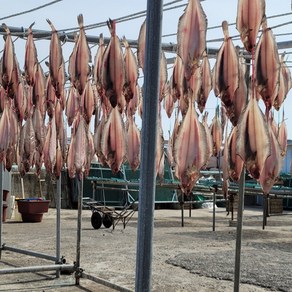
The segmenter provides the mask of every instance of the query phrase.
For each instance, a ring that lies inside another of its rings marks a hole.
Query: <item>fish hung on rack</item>
[[[197,100],[198,108],[201,113],[203,113],[208,98],[211,90],[212,88],[212,77],[210,64],[206,50],[203,55],[203,57],[201,67],[201,85],[198,93]]]
[[[281,152],[281,148],[274,132],[273,132],[271,127],[269,127],[270,143],[270,156],[266,159],[260,176],[258,180],[261,186],[264,193],[265,194],[269,194],[270,191],[277,179],[280,173],[282,167],[283,161],[283,157]]]
[[[58,32],[52,23],[48,18],[47,21],[50,26],[52,30],[52,34],[51,36],[49,56],[49,62],[48,67],[49,65],[50,79],[51,83],[55,90],[56,97],[65,99],[64,98],[65,73],[65,65],[62,50],[61,42],[59,37]]]
[[[126,161],[126,155],[127,151],[126,146],[126,136],[124,123],[120,111],[116,105],[111,111],[103,127],[103,130],[101,138],[101,150],[105,158],[108,165],[111,169],[113,173],[117,173],[120,169],[121,165]]]
[[[37,57],[37,52],[36,47],[34,43],[33,34],[32,28],[35,23],[34,21],[28,28],[26,45],[25,48],[25,58],[24,67],[25,77],[27,84],[33,86],[34,83],[35,73],[37,69],[38,60]]]
[[[74,120],[73,125],[71,131],[71,141],[68,152],[67,159],[67,166],[69,175],[72,179],[76,174],[80,179],[84,173],[86,177],[89,173],[91,163],[94,153],[94,146],[92,134],[90,132],[89,127],[85,120],[83,116],[78,112],[76,117]]]
[[[238,126],[236,148],[236,154],[238,154],[244,162],[247,170],[254,179],[259,179],[263,170],[266,159],[271,155],[270,137],[267,122],[259,106],[255,96],[251,96],[245,109],[240,117],[238,122]]]
[[[123,53],[120,40],[116,34],[116,22],[110,19],[107,23],[108,27],[110,31],[111,35],[110,41],[104,52],[102,60],[101,77],[101,83],[105,93],[106,98],[108,99],[112,107],[115,108],[117,105],[121,114],[124,111],[126,102],[123,90],[124,90],[125,78],[125,66]]]
[[[200,60],[206,48],[206,42],[207,20],[206,16],[199,0],[189,0],[189,1],[185,10],[181,17],[179,18],[177,34],[177,43],[178,45],[177,54],[181,57],[183,65],[183,74],[188,82],[194,71],[199,65]]]
[[[184,193],[189,194],[192,190],[194,185],[198,179],[200,175],[200,171],[203,166],[206,165],[208,158],[209,160],[208,154],[206,132],[203,125],[199,122],[197,113],[194,106],[194,102],[195,101],[191,100],[187,112],[182,121],[179,127],[177,135],[175,140],[174,151],[174,159],[176,164],[175,169],[175,173],[176,177],[180,180],[180,187]]]
[[[210,126],[210,130],[212,138],[212,152],[213,156],[218,157],[220,156],[222,143],[223,136],[221,124],[219,117],[219,104],[216,109],[215,114],[212,120],[212,122]]]
[[[76,38],[74,47],[72,53],[70,57],[70,64],[69,64],[71,72],[69,72],[71,81],[77,90],[80,95],[83,93],[85,87],[89,76],[91,72],[90,68],[89,63],[91,63],[91,53],[86,37],[84,25],[83,15],[81,13],[77,18],[79,26],[79,34]]]
[[[284,158],[287,152],[288,140],[287,128],[284,117],[284,109],[283,112],[282,121],[281,123],[276,134],[276,136],[281,148],[281,154]]]
[[[252,52],[255,46],[257,41],[257,37],[263,18],[265,14],[265,0],[238,0],[237,12],[236,27],[240,34],[241,39],[243,44],[245,48],[248,52]]]
[[[237,51],[233,44],[232,40],[229,35],[228,28],[228,23],[223,20],[222,25],[224,36],[224,41],[219,50],[217,55],[216,62],[214,67],[213,76],[213,85],[214,91],[216,96],[219,96],[222,102],[226,108],[228,116],[232,118],[235,106],[234,107],[235,94],[239,87],[239,60]]]
[[[276,98],[278,94],[280,81],[280,63],[278,51],[276,41],[271,29],[267,25],[266,18],[264,18],[262,22],[262,29],[263,31],[256,48],[255,53],[255,77],[254,75],[256,88],[258,92],[261,96],[265,104],[266,108],[266,116],[268,116],[268,113],[273,105]]]
[[[292,86],[291,72],[290,71],[286,64],[284,59],[285,55],[285,53],[281,55],[280,64],[280,70],[279,75],[280,73],[279,80],[279,88],[277,96],[275,98],[273,105],[276,110],[279,110]]]

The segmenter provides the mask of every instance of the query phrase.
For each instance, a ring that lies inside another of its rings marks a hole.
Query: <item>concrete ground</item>
[[[155,210],[154,217],[153,251],[152,266],[152,291],[233,291],[233,276],[236,229],[230,225],[230,216],[226,216],[225,208],[216,208],[216,230],[212,232],[212,211],[208,209],[193,209],[189,218],[189,210],[185,210],[184,227],[181,227],[181,210]],[[62,274],[58,279],[54,271],[14,274],[0,274],[0,291],[130,291],[135,291],[136,244],[137,240],[137,211],[124,230],[122,222],[117,223],[114,230],[102,227],[97,230],[92,228],[91,221],[92,211],[83,209],[82,216],[82,227],[80,255],[80,266],[84,272],[104,282],[103,284],[98,284],[93,281],[81,278],[79,284],[75,286],[75,274]],[[285,212],[286,215],[269,217],[266,229],[262,231],[262,209],[245,209],[242,243],[243,264],[242,268],[243,272],[241,291],[292,291],[292,277],[290,273],[292,269],[292,236],[291,212]],[[54,256],[56,252],[56,209],[51,209],[44,215],[41,223],[25,223],[11,219],[3,224],[2,244]],[[76,261],[77,223],[77,210],[61,209],[61,255],[65,258],[67,263],[72,265]],[[53,262],[38,258],[17,253],[3,249],[0,264],[0,270],[16,267],[51,265]],[[289,271],[279,276],[282,283],[268,281],[275,272],[282,273],[281,266]],[[246,257],[251,259],[247,261],[252,267],[258,267],[258,274],[249,274],[246,270]],[[281,261],[275,260],[281,256]]]

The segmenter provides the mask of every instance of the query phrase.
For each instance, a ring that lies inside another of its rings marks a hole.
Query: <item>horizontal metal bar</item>
[[[87,279],[93,281],[97,283],[105,286],[116,290],[122,292],[131,292],[134,291],[127,288],[122,287],[116,284],[110,282],[104,279],[94,276],[90,275],[86,273],[82,272],[81,277],[82,278]]]
[[[0,269],[0,275],[6,274],[23,273],[34,272],[49,271],[53,271],[57,270],[64,271],[74,272],[75,268],[74,265],[64,264],[57,264],[53,265],[35,266],[24,267],[20,267],[5,269]]]
[[[8,246],[4,244],[2,246],[2,250],[5,250],[14,252],[31,256],[42,258],[48,260],[50,260],[56,262],[57,260],[57,258],[53,256],[48,255],[36,252],[22,249],[9,246]]]

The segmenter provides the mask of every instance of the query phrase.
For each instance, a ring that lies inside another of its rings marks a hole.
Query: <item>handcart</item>
[[[94,229],[99,229],[103,225],[106,229],[111,227],[114,229],[116,225],[122,221],[124,229],[129,221],[131,219],[138,207],[137,201],[132,202],[126,206],[121,209],[117,210],[116,208],[107,206],[96,201],[90,198],[84,198],[83,205],[87,207],[92,211],[91,220],[91,224]]]

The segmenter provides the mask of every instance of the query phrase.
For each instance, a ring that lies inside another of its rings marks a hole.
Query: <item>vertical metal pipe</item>
[[[185,193],[181,192],[181,204],[180,202],[181,210],[181,226],[184,227],[184,194]]]
[[[2,256],[2,231],[3,223],[2,225],[3,209],[3,163],[0,163],[0,260]]]
[[[61,235],[61,226],[60,222],[61,218],[60,212],[61,208],[61,173],[60,176],[57,180],[57,185],[56,204],[56,263],[59,264],[60,264],[61,260],[61,256],[60,251],[61,247],[60,243]],[[60,270],[57,270],[56,273],[56,277],[59,278],[60,276]]]
[[[217,186],[214,186],[215,190],[214,188],[213,195],[213,226],[212,230],[215,231],[215,212],[216,202],[216,198]]]
[[[78,212],[77,231],[77,236],[76,255],[76,270],[77,268],[75,275],[75,284],[78,285],[79,285],[80,275],[79,271],[80,265],[80,247],[81,239],[82,215],[83,195],[83,174],[81,171],[80,176],[80,183],[78,178],[78,187],[79,185],[78,194]]]
[[[243,214],[244,200],[245,180],[245,169],[243,168],[240,178],[239,185],[239,199],[238,203],[237,220],[237,227],[236,242],[235,259],[235,263],[234,284],[234,292],[239,292],[240,276],[240,272],[241,254],[241,250],[242,230],[242,220]]]
[[[135,292],[151,291],[152,255],[153,220],[154,210],[155,184],[156,179],[155,175],[156,139],[157,126],[158,106],[159,81],[161,46],[162,6],[163,0],[147,0],[146,30],[145,68],[144,77],[144,97],[143,104],[142,127],[141,164],[141,168],[139,190],[139,207],[137,243],[136,271]]]

